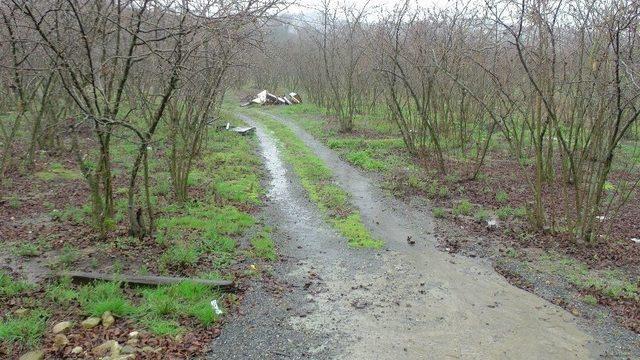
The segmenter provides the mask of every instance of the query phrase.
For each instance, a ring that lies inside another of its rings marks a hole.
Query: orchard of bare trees
[[[277,12],[276,1],[142,1],[9,1],[2,4],[2,112],[10,115],[2,119],[2,152],[1,173],[33,167],[36,151],[62,151],[69,149],[90,189],[93,224],[104,235],[112,227],[114,214],[114,193],[111,143],[115,136],[131,136],[137,148],[128,168],[128,217],[131,233],[139,237],[153,227],[153,211],[149,197],[148,153],[159,141],[157,133],[161,123],[169,129],[163,137],[169,148],[169,166],[173,190],[178,201],[186,201],[186,182],[194,157],[198,154],[207,125],[219,115],[221,102],[228,85],[228,73],[241,63],[240,52],[257,41],[261,25]],[[28,145],[17,147],[20,132],[28,132]],[[80,138],[92,142],[89,149],[80,149]]]
[[[508,154],[508,159],[527,168],[522,179],[530,190],[529,220],[533,228],[541,230],[549,228],[571,234],[575,241],[589,243],[609,230],[596,219],[615,216],[617,209],[632,196],[640,179],[637,174],[624,177],[612,191],[611,176],[621,147],[631,143],[636,144],[639,137],[640,96],[639,5],[633,1],[525,1],[451,2],[441,8],[422,8],[408,1],[391,8],[323,3],[312,15],[291,21],[289,35],[278,37],[267,60],[289,66],[260,69],[255,78],[261,84],[304,89],[308,97],[336,118],[343,132],[353,132],[353,118],[365,115],[381,116],[396,125],[408,152],[429,161],[442,174],[448,174],[451,164],[462,161],[467,164],[461,181],[477,179],[492,152]],[[562,211],[550,212],[548,201],[563,203]],[[620,167],[630,170],[638,165],[621,159]],[[554,199],[545,199],[544,193],[555,193]],[[496,141],[505,147],[493,146]]]
[[[3,3],[2,105],[8,115],[2,122],[2,172],[32,168],[38,150],[56,151],[69,146],[90,188],[94,224],[105,233],[114,214],[110,145],[113,135],[131,133],[138,147],[129,170],[128,199],[130,231],[142,235],[153,223],[146,167],[148,151],[155,143],[159,124],[167,119],[171,181],[177,200],[186,201],[186,180],[208,122],[217,116],[230,74],[243,64],[242,50],[265,47],[267,55],[254,65],[254,79],[265,85],[283,85],[304,90],[311,101],[324,107],[337,118],[343,132],[353,131],[353,117],[364,114],[381,114],[396,125],[409,153],[432,159],[439,173],[447,173],[447,163],[455,154],[471,162],[465,177],[475,179],[481,171],[494,138],[506,142],[511,160],[531,156],[535,173],[524,178],[532,192],[531,223],[537,230],[559,222],[579,241],[592,242],[600,227],[595,220],[606,210],[615,210],[636,188],[637,179],[628,179],[609,197],[605,191],[620,144],[638,137],[639,98],[640,90],[637,27],[639,7],[635,2],[615,1],[544,2],[540,1],[500,1],[481,4],[458,2],[441,9],[419,8],[408,2],[389,9],[323,3],[312,16],[290,20],[292,32],[261,41],[260,28],[276,8],[276,2],[90,2],[56,1],[34,3],[15,1]],[[545,210],[544,190],[563,183],[562,199],[566,209],[559,220]],[[79,137],[90,137],[94,144],[91,153],[82,153],[77,144]],[[28,133],[28,144],[16,149],[20,132]]]
[[[145,0],[3,0],[0,4],[0,304],[0,359],[248,358],[389,359],[458,358],[640,358],[640,304],[640,2],[633,0],[485,0],[417,1]]]

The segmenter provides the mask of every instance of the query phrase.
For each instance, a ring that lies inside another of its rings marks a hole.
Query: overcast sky
[[[292,13],[308,12],[318,8],[321,6],[321,1],[315,0],[298,0],[296,5],[291,6],[287,12]],[[453,4],[453,0],[410,0],[412,5],[418,5],[421,7],[445,7],[449,4]],[[371,7],[379,6],[386,7],[393,7],[405,0],[368,0],[368,6]],[[340,5],[346,3],[361,6],[367,5],[367,0],[353,0],[349,1],[339,0],[332,0],[332,5]]]

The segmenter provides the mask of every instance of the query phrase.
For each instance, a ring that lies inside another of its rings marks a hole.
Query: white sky
[[[307,13],[322,6],[322,2],[317,0],[298,0],[295,5],[293,5],[285,12],[290,13]],[[410,0],[410,4],[413,6],[417,5],[428,8],[435,7],[446,7],[447,5],[451,5],[456,1],[452,0]],[[368,0],[368,8],[379,7],[393,7],[403,2],[405,0]],[[345,4],[354,5],[358,7],[364,6],[367,2],[367,0],[331,0],[332,6]]]

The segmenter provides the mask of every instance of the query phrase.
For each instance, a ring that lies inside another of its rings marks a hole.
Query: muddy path
[[[530,293],[512,286],[485,261],[442,253],[435,248],[436,240],[428,207],[422,204],[405,204],[385,194],[374,179],[342,161],[337,155],[294,124],[284,119],[278,119],[289,126],[332,170],[337,181],[352,197],[353,204],[359,208],[364,224],[386,244],[382,250],[349,249],[344,240],[325,222],[313,203],[309,202],[295,175],[281,160],[274,140],[259,122],[245,115],[237,115],[255,127],[270,179],[265,222],[274,227],[274,233],[283,261],[275,267],[269,284],[256,280],[243,303],[244,312],[232,319],[214,343],[211,358],[281,358],[408,359],[574,359],[596,358],[610,353],[607,345],[597,342],[570,313]],[[407,241],[408,235],[417,243],[411,247]]]

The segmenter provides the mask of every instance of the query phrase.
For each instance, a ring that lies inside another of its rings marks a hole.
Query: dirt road
[[[266,222],[275,228],[274,235],[284,262],[275,266],[274,283],[264,284],[256,281],[243,304],[244,313],[231,320],[213,346],[212,358],[243,358],[446,359],[573,359],[596,358],[604,351],[568,312],[532,294],[512,286],[486,262],[440,252],[436,248],[431,215],[426,205],[403,203],[385,194],[377,185],[377,181],[342,161],[338,156],[295,125],[281,118],[332,170],[338,183],[351,194],[353,204],[359,208],[364,224],[386,244],[382,250],[349,249],[344,240],[325,222],[313,203],[309,202],[295,175],[281,160],[274,140],[259,122],[244,115],[238,117],[255,126],[270,178]],[[417,242],[413,247],[407,243],[408,235]]]

